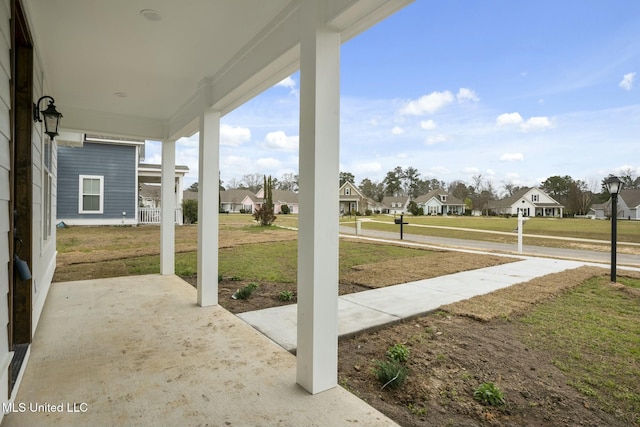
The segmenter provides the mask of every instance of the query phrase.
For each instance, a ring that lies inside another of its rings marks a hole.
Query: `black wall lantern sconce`
[[[45,133],[49,136],[51,140],[58,135],[58,128],[62,114],[57,111],[54,104],[55,100],[50,96],[42,96],[37,103],[34,103],[34,121],[40,122],[44,121],[40,116],[40,113],[44,117]],[[49,104],[45,110],[40,110],[40,102],[45,99],[49,99]]]

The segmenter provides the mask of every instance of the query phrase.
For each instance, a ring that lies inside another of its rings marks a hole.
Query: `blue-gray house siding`
[[[113,224],[123,222],[123,219],[128,223],[136,220],[137,193],[136,189],[137,177],[137,147],[132,145],[125,145],[105,144],[85,142],[82,147],[58,147],[58,193],[57,216],[58,221],[64,221],[69,223],[104,224]],[[102,177],[103,183],[103,213],[80,213],[79,205],[80,193],[80,175]]]

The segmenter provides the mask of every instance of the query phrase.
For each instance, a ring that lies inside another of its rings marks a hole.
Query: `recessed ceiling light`
[[[162,17],[158,11],[151,9],[144,9],[140,11],[140,15],[147,19],[147,20],[155,22],[163,20],[162,19]]]
[[[127,94],[123,92],[116,92],[115,91],[114,96],[121,98],[126,98],[127,96]]]

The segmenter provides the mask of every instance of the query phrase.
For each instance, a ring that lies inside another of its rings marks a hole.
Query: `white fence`
[[[138,224],[160,224],[161,220],[161,208],[139,208],[138,219]],[[183,225],[183,221],[182,208],[177,208],[179,209],[175,209],[174,218],[175,224],[179,225]]]

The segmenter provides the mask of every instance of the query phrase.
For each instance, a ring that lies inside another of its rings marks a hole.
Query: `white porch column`
[[[338,302],[338,244],[339,168],[339,68],[340,36],[324,25],[326,2],[322,0],[302,1],[301,12],[301,48],[300,137],[299,172],[300,178],[299,209],[297,335],[297,382],[308,391],[314,394],[337,386]]]
[[[160,273],[163,275],[171,275],[175,273],[175,168],[175,141],[171,140],[164,140],[162,144],[161,179],[161,228],[160,237],[161,241],[160,254]]]
[[[219,154],[220,132],[220,112],[210,110],[203,113],[200,118],[199,141],[199,169],[198,192],[198,237],[197,282],[197,303],[201,306],[217,305],[218,301],[218,238],[219,204]]]

